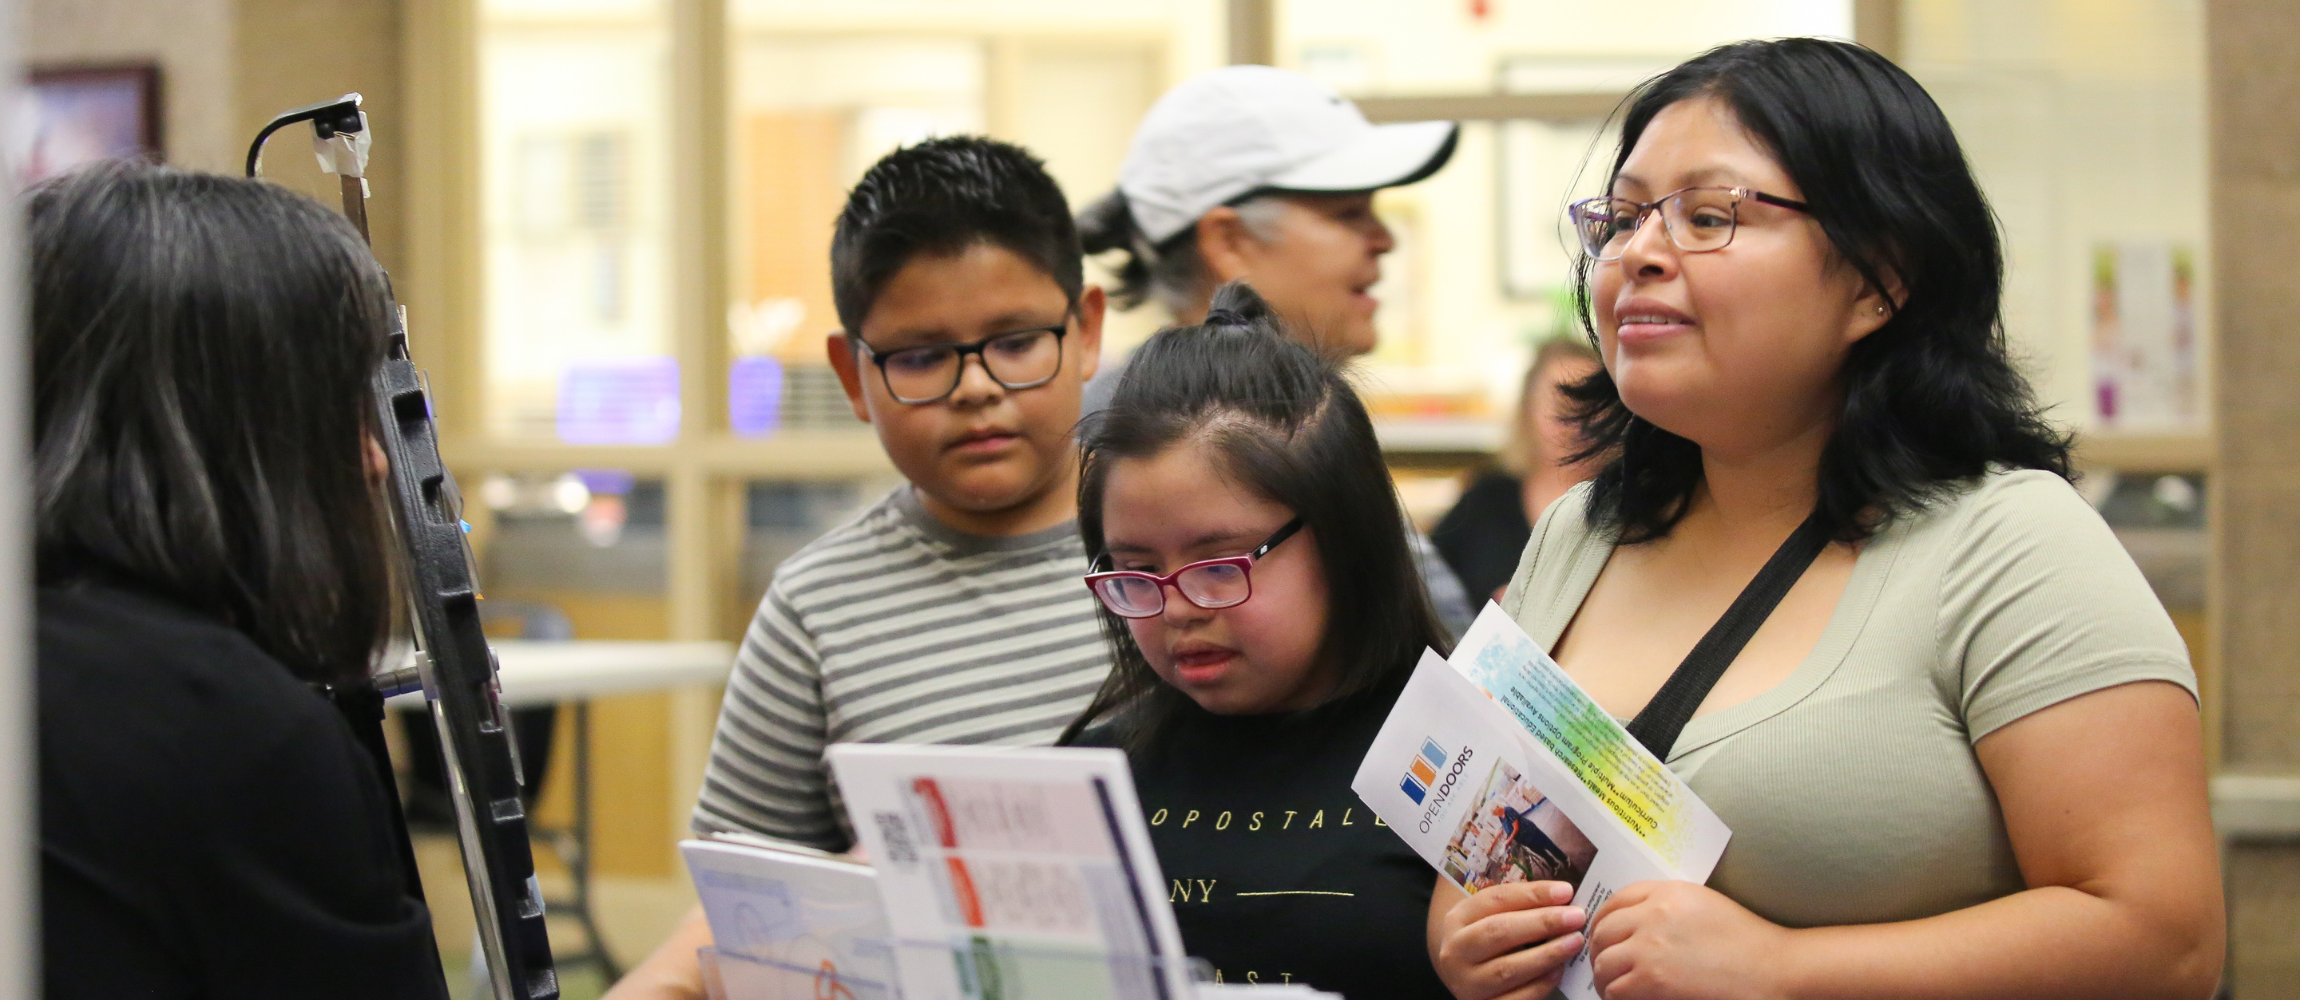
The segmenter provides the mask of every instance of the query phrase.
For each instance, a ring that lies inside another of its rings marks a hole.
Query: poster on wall
[[[2197,366],[2194,252],[2186,245],[2161,241],[2104,242],[2095,246],[2092,263],[2092,415],[2096,426],[2120,430],[2163,431],[2192,430],[2200,425],[2202,413]]]
[[[26,128],[22,182],[30,183],[100,160],[130,158],[161,159],[160,76],[155,64],[39,69],[31,71],[24,95]]]

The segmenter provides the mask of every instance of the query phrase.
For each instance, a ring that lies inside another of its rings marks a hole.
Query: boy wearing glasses
[[[825,345],[857,417],[871,425],[907,484],[779,565],[734,664],[693,822],[698,832],[743,831],[836,852],[854,845],[822,758],[834,741],[1049,745],[1087,703],[1109,672],[1110,653],[1098,630],[1094,599],[1078,580],[1087,562],[1075,523],[1077,459],[1072,436],[1084,381],[1095,372],[1105,301],[1102,289],[1084,286],[1080,246],[1065,198],[1038,160],[1016,146],[976,137],[934,139],[885,156],[857,182],[837,223],[831,251],[833,294],[842,328]],[[695,950],[711,941],[699,908],[650,958],[615,987],[616,998],[704,996]]]
[[[825,345],[857,417],[871,424],[907,484],[781,564],[737,656],[693,823],[699,831],[741,830],[838,852],[853,844],[829,785],[821,751],[833,741],[1049,744],[1101,684],[1110,664],[1090,595],[1077,581],[1085,556],[1074,524],[1077,463],[1072,436],[1084,381],[1096,370],[1104,292],[1083,285],[1080,249],[1065,198],[1037,160],[1016,146],[976,137],[935,139],[887,155],[859,180],[838,221],[831,250],[833,293],[842,327]]]

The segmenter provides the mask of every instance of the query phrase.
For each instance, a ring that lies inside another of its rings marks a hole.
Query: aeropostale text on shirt
[[[1213,812],[1196,809],[1176,810],[1161,807],[1152,812],[1148,823],[1153,827],[1163,827],[1170,821],[1176,821],[1178,829],[1209,828],[1225,832],[1233,827],[1249,832],[1268,830],[1318,829],[1328,826],[1328,809],[1257,810],[1249,812],[1241,810],[1224,810]],[[1366,821],[1354,817],[1354,807],[1344,807],[1333,822],[1338,827],[1356,826]],[[1376,815],[1373,820],[1375,826],[1388,827],[1386,822]]]

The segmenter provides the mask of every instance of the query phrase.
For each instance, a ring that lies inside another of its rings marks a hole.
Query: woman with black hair
[[[390,634],[394,597],[371,380],[392,325],[384,276],[350,224],[309,199],[263,183],[132,164],[91,168],[35,188],[25,203],[33,329],[34,453],[44,969],[47,997],[444,997],[427,911],[406,883],[390,800],[372,759],[313,685],[361,677]]]
[[[1998,312],[2003,268],[1994,219],[1940,110],[1905,72],[1852,43],[1790,38],[1720,47],[1644,84],[1629,101],[1606,195],[1571,206],[1584,253],[1577,280],[1583,319],[1606,367],[1572,390],[1602,472],[1543,516],[1503,605],[1600,702],[1682,775],[1734,832],[1708,887],[1679,882],[1631,885],[1586,919],[1552,882],[1500,887],[1466,899],[1441,885],[1429,913],[1430,951],[1459,998],[1540,997],[1555,981],[1557,954],[1527,944],[1589,941],[1596,981],[1609,1000],[1673,997],[2208,997],[2218,976],[2224,925],[2193,673],[2178,634],[2114,536],[2068,483],[2068,439],[2047,426],[2007,354]],[[1720,617],[1760,624],[1735,648]]]
[[[1245,285],[1220,289],[1204,324],[1162,331],[1140,348],[1111,405],[1084,436],[1079,522],[1116,667],[1089,707],[1064,735],[1065,744],[1125,747],[1185,944],[1230,983],[1300,983],[1357,997],[1409,1000],[1446,996],[1418,940],[1435,872],[1358,801],[1349,783],[1424,648],[1448,648],[1406,546],[1402,516],[1368,417],[1335,362],[1283,337],[1268,306]]]

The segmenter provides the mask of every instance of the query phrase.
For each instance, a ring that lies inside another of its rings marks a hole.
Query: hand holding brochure
[[[1574,904],[1593,914],[1617,890],[1633,882],[1663,879],[1705,882],[1731,833],[1682,781],[1607,714],[1499,608],[1489,603],[1448,661],[1426,651],[1352,783],[1353,790],[1443,876],[1468,893],[1507,882],[1557,880],[1575,885]],[[1597,1000],[1586,950],[1568,965],[1561,988],[1573,1000]]]

